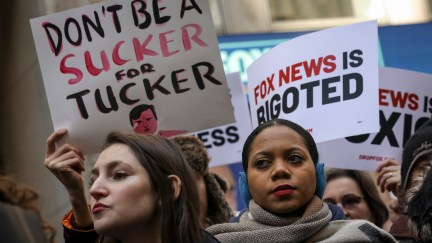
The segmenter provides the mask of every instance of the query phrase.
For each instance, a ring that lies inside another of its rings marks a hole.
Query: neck
[[[152,223],[154,224],[149,224],[143,227],[142,225],[136,226],[138,227],[131,228],[123,235],[117,238],[120,240],[124,243],[141,243],[145,242],[152,243],[161,243],[161,237],[160,224],[158,223]]]

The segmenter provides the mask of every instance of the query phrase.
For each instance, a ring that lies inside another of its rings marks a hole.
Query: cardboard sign
[[[248,90],[253,128],[270,119],[282,118],[294,121],[310,131],[316,142],[320,142],[343,137],[378,131],[379,127],[378,115],[378,54],[377,21],[371,21],[362,23],[333,28],[304,35],[283,43],[271,49],[250,65],[247,71],[248,79]]]
[[[378,133],[366,134],[344,138],[318,144],[321,160],[325,163],[326,167],[330,167],[363,170],[376,170],[378,162],[387,158],[392,158],[401,163],[403,146],[412,134],[426,121],[431,117],[432,111],[432,75],[400,69],[390,68],[380,68],[379,111],[381,128]]]
[[[250,115],[246,97],[243,91],[243,87],[241,77],[239,72],[226,75],[231,96],[231,102],[233,106],[236,122],[231,124],[195,133],[193,135],[199,138],[204,144],[208,151],[211,158],[211,163],[208,165],[212,167],[216,166],[236,163],[242,161],[242,153],[243,145],[247,137],[252,131]]]
[[[187,132],[192,132],[231,123],[234,119],[228,88],[219,53],[216,35],[207,0],[151,1],[138,0],[118,1],[105,2],[37,18],[30,20],[46,91],[54,128],[67,128],[69,132],[68,142],[82,149],[84,153],[96,152],[107,133],[113,129],[170,136]]]

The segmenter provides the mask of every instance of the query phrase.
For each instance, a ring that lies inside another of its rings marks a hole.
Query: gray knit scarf
[[[302,217],[281,217],[270,213],[259,206],[252,199],[249,205],[249,210],[242,215],[238,223],[228,223],[210,226],[207,230],[223,243],[249,243],[262,242],[275,243],[298,242],[347,242],[397,242],[391,235],[369,222],[362,220],[346,220],[330,221],[332,215],[327,205],[315,196],[307,206]]]

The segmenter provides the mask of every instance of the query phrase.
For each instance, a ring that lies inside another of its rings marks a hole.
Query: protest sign
[[[303,35],[278,45],[264,54],[247,68],[249,101],[253,128],[270,119],[282,118],[294,121],[310,131],[316,142],[320,142],[343,137],[379,131],[378,112],[378,54],[377,25],[376,20],[367,22],[338,27]]]
[[[318,144],[321,159],[327,167],[344,168],[348,169],[369,170],[374,171],[377,167],[379,161],[389,158],[401,162],[403,146],[412,134],[426,121],[431,117],[432,111],[432,75],[428,74],[393,68],[380,68],[379,74],[380,78],[379,89],[379,104],[380,108],[379,113],[381,127],[379,133],[366,134],[329,141]]]
[[[231,124],[194,133],[193,135],[199,138],[204,144],[208,151],[211,158],[211,163],[208,165],[212,167],[216,166],[240,162],[243,159],[241,158],[243,145],[247,137],[252,132],[249,109],[247,103],[246,96],[243,91],[243,86],[240,73],[236,72],[227,75],[228,86],[230,91],[232,106],[233,104],[235,118],[236,122]]]
[[[169,136],[187,132],[192,132],[231,123],[234,118],[227,85],[208,2],[204,0],[158,1],[147,1],[141,0],[117,1],[99,3],[30,20],[44,82],[54,128],[67,128],[69,132],[68,142],[80,148],[86,153],[95,152],[109,131],[114,129],[142,133],[148,133]],[[148,119],[153,121],[149,126],[145,125]]]

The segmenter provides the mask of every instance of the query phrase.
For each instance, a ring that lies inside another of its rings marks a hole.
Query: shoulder
[[[230,217],[229,223],[235,223],[239,222],[240,218],[244,213],[248,211],[248,208],[244,208],[246,209],[241,210],[237,215],[231,218]]]
[[[29,242],[35,240],[38,242],[47,242],[46,236],[43,231],[42,223],[35,212],[30,210],[24,209],[18,206],[0,202],[0,234],[2,238],[2,242]]]
[[[344,214],[343,209],[338,206],[331,203],[326,203],[329,209],[332,213],[332,216],[331,221],[336,220],[345,220],[347,219]]]
[[[335,232],[333,236],[337,238],[345,235],[349,237],[350,239],[354,239],[360,242],[397,242],[389,233],[370,222],[365,220],[336,220],[330,222],[328,228],[334,230]]]

